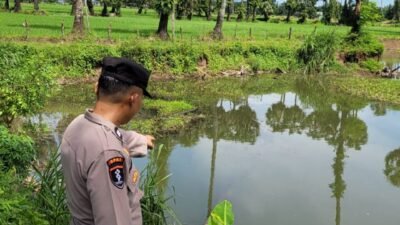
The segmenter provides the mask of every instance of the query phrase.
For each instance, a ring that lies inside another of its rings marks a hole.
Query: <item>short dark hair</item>
[[[129,93],[128,92],[132,90],[134,86],[118,80],[112,77],[108,76],[100,76],[99,80],[98,81],[98,89],[97,98],[100,99],[106,99],[114,103],[116,103],[120,102],[125,95]]]

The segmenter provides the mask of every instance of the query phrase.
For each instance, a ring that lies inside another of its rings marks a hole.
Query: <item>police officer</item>
[[[118,126],[128,122],[141,108],[143,95],[150,96],[146,89],[150,74],[144,67],[124,58],[107,57],[103,59],[101,74],[98,81],[96,93],[97,99],[95,106],[73,120],[64,133],[61,148],[61,156],[66,185],[68,204],[71,214],[71,225],[142,225],[142,218],[140,204],[140,200],[143,194],[138,188],[139,178],[139,172],[134,166],[130,157],[146,156],[148,148],[152,148],[154,139],[151,135],[144,135],[131,131],[125,131]]]

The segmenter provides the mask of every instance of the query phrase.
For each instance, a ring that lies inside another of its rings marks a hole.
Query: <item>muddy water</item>
[[[368,101],[325,91],[314,84],[304,84],[300,82],[291,89],[241,97],[234,100],[210,96],[200,111],[205,115],[205,119],[191,127],[173,135],[162,138],[159,142],[165,144],[162,156],[164,161],[162,170],[165,174],[172,173],[172,177],[168,181],[168,185],[174,187],[176,204],[171,203],[183,224],[194,225],[203,225],[210,209],[219,201],[227,199],[232,202],[235,214],[235,224],[242,225],[340,225],[398,225],[400,220],[400,109],[381,103]],[[49,134],[58,142],[63,131],[71,119],[93,103],[93,99],[81,88],[71,87],[64,90],[65,96],[52,101],[43,114],[34,118],[48,124]],[[141,169],[148,159],[133,159]]]

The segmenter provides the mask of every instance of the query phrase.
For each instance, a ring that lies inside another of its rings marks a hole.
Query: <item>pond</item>
[[[372,102],[336,93],[328,92],[313,83],[305,83],[299,82],[289,90],[284,90],[253,94],[232,99],[209,96],[199,110],[206,118],[175,135],[169,135],[157,141],[165,145],[162,155],[165,165],[163,173],[172,173],[167,186],[174,187],[176,204],[171,203],[183,224],[194,225],[204,225],[209,210],[218,202],[225,199],[232,201],[235,217],[235,224],[242,225],[319,225],[323,224],[364,225],[398,225],[400,220],[400,137],[400,109],[380,102]],[[75,100],[62,101],[63,97],[53,100],[43,113],[32,119],[48,124],[50,137],[58,143],[65,127],[76,115],[92,105],[91,88],[81,87],[64,87],[63,95]],[[147,159],[133,159],[138,167],[143,168]]]

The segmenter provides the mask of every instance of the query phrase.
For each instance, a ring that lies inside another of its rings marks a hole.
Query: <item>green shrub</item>
[[[361,62],[360,65],[363,68],[367,69],[371,72],[373,73],[377,73],[381,71],[383,67],[383,65],[378,61],[374,59],[368,59],[366,60]]]
[[[280,68],[287,70],[290,63],[294,55],[293,46],[297,44],[286,41],[272,41],[270,42],[245,42],[215,43],[203,43],[191,45],[187,43],[162,43],[162,45],[158,43],[127,43],[122,45],[120,49],[121,55],[139,62],[143,64],[149,69],[153,71],[164,72],[169,72],[180,75],[193,73],[197,71],[197,65],[200,59],[207,59],[207,69],[211,72],[219,72],[233,69],[238,70],[243,66],[249,63],[253,66],[254,58],[258,58],[257,62],[262,70],[270,70]]]
[[[36,112],[43,107],[46,99],[49,95],[51,90],[54,85],[53,76],[54,72],[52,67],[46,63],[42,63],[47,59],[45,55],[31,47],[14,45],[0,44],[0,123],[4,123],[9,126],[16,117],[21,116],[30,115]]]
[[[100,65],[103,57],[108,56],[118,56],[118,54],[114,47],[106,46],[102,45],[88,44],[77,44],[59,45],[55,48],[50,45],[46,45],[38,47],[38,50],[42,52],[46,55],[46,59],[45,63],[57,68],[57,75],[61,77],[82,77],[86,75],[91,72],[91,70]]]
[[[345,62],[358,62],[374,57],[378,58],[382,55],[384,48],[383,44],[377,39],[373,36],[364,32],[358,33],[360,34],[351,33],[344,39],[343,46],[343,50],[344,58]]]
[[[11,170],[9,169],[15,168],[18,174],[26,175],[28,172],[28,168],[35,157],[36,152],[34,147],[33,142],[28,136],[11,134],[6,127],[0,125],[0,163],[2,163],[2,168],[6,171]]]
[[[308,74],[326,72],[327,68],[333,65],[336,59],[334,58],[337,47],[338,41],[334,33],[335,32],[325,32],[318,34],[313,33],[306,38],[303,44],[297,51],[297,59],[300,65],[304,66],[304,73]]]
[[[44,219],[45,215],[41,214],[38,209],[34,203],[32,198],[32,194],[33,190],[21,184],[23,183],[23,179],[17,172],[14,168],[8,170],[2,166],[0,161],[0,180],[0,224],[21,224],[44,225],[50,224]]]

